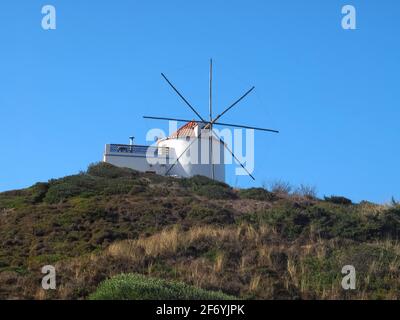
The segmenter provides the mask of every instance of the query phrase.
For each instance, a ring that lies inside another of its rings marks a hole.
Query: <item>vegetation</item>
[[[325,201],[330,202],[335,204],[350,205],[352,204],[352,202],[351,200],[341,196],[332,196],[328,197],[324,197]]]
[[[146,174],[101,163],[90,166],[86,172],[34,185],[30,188],[0,193],[0,299],[64,299],[177,298],[202,298],[209,294],[224,298],[223,294],[244,299],[398,299],[400,290],[400,206],[394,199],[389,205],[377,205],[366,201],[356,204],[344,197],[334,196],[317,199],[314,188],[302,186],[295,188],[284,182],[275,183],[272,189],[256,188],[236,190],[225,184],[199,176],[188,179],[182,179]],[[57,272],[57,290],[45,291],[40,288],[41,267],[47,264],[55,264]],[[357,291],[344,291],[341,287],[341,268],[348,264],[354,265],[357,272]]]
[[[98,288],[89,298],[93,300],[223,300],[234,299],[234,297],[226,295],[220,292],[209,291],[190,286],[180,282],[172,281],[168,281],[136,274],[121,274],[105,281],[100,284]]]
[[[251,188],[247,189],[243,189],[239,190],[239,196],[244,199],[250,199],[264,201],[271,201],[276,200],[276,195],[275,197],[274,193],[270,192],[263,188]]]
[[[217,181],[208,179],[207,177],[201,176],[195,176],[188,179],[180,179],[180,185],[198,195],[203,196],[209,199],[235,199],[236,195],[230,186],[224,183]]]

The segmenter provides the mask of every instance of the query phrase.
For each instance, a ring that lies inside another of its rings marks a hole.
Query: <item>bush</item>
[[[325,201],[330,202],[335,204],[344,205],[351,205],[352,203],[353,202],[349,199],[341,196],[336,196],[326,197],[326,196],[324,197]]]
[[[270,192],[269,192],[263,188],[251,188],[247,189],[243,189],[239,190],[239,194],[240,198],[257,200],[262,201],[271,201],[276,200],[276,198],[274,194]]]
[[[96,291],[90,295],[89,299],[94,300],[226,300],[235,299],[235,297],[229,296],[221,292],[208,291],[203,289],[187,285],[181,282],[171,281],[148,277],[137,274],[122,274],[107,280],[100,284]]]
[[[138,178],[138,172],[127,168],[119,168],[107,163],[91,164],[86,173],[64,177],[65,178],[51,180],[46,184],[38,184],[32,187],[33,194],[32,199],[33,203],[37,203],[43,200],[51,204],[62,202],[68,199],[76,196],[89,197],[96,195],[113,195],[135,193],[146,190],[145,184],[142,180]]]
[[[123,168],[117,167],[108,163],[102,162],[98,163],[89,165],[87,172],[88,175],[91,175],[96,177],[109,178],[111,179],[125,177],[129,177],[131,178],[136,177],[139,175],[138,171],[133,170],[128,168]]]
[[[7,208],[16,208],[25,206],[27,203],[31,203],[29,200],[29,196],[32,194],[26,189],[22,190],[17,190],[7,191],[0,193],[0,214],[2,209]]]
[[[50,180],[49,184],[49,188],[44,199],[47,203],[56,203],[64,201],[70,198],[78,195],[82,195],[87,196],[94,195],[96,190],[96,182],[94,178],[83,174],[71,176],[56,180]]]
[[[389,209],[384,212],[381,218],[381,224],[380,229],[382,237],[383,236],[388,236],[393,238],[398,239],[400,238],[400,207],[394,207]]]
[[[287,182],[280,180],[278,180],[271,183],[271,190],[273,193],[286,195],[290,193],[292,190],[292,186]]]
[[[36,204],[42,202],[46,195],[49,188],[49,184],[48,183],[44,183],[38,182],[40,183],[37,183],[30,188],[32,191],[32,195],[30,200],[32,204]]]
[[[292,207],[285,207],[281,208],[277,208],[272,210],[268,210],[260,216],[261,221],[276,228],[280,233],[289,239],[292,240],[299,236],[303,232],[308,229],[310,223],[310,219],[308,215],[300,210]]]
[[[364,215],[360,214],[359,208],[355,206],[339,205],[326,202],[321,202],[311,205],[303,205],[296,203],[291,204],[284,203],[276,205],[272,208],[256,213],[251,213],[241,216],[237,222],[243,221],[257,225],[262,224],[266,224],[273,227],[285,237],[291,240],[302,235],[304,236],[319,237],[325,239],[339,238],[344,239],[350,239],[356,241],[366,241],[390,238],[398,239],[400,235],[400,208],[391,208],[384,211],[378,215]]]
[[[98,192],[107,195],[130,194],[135,194],[146,191],[147,189],[146,185],[140,180],[134,180],[126,178],[117,178],[113,179],[105,179],[98,184]]]
[[[296,187],[295,194],[296,194],[302,197],[304,197],[308,199],[316,199],[317,196],[316,187],[312,186],[309,186],[301,184],[297,189]]]
[[[193,190],[197,195],[203,196],[209,199],[223,199],[225,200],[230,199],[234,199],[238,196],[234,193],[232,189],[223,187],[218,185],[212,185],[210,186],[202,186],[198,187]]]
[[[222,182],[215,180],[213,180],[205,176],[197,175],[190,178],[183,178],[179,180],[180,184],[184,187],[202,186],[206,186],[217,185],[224,187],[229,187],[228,185]]]
[[[194,205],[190,210],[186,216],[193,222],[208,224],[219,225],[223,225],[230,224],[234,223],[234,218],[233,213],[225,209],[206,207],[198,206]]]
[[[203,196],[209,199],[235,199],[236,195],[230,186],[222,182],[215,180],[210,179],[207,177],[198,175],[193,177],[189,178],[180,179],[179,182],[181,186],[186,188],[192,191],[201,196]]]

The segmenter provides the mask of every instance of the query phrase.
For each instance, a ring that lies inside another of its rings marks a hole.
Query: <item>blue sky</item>
[[[393,0],[338,1],[334,0],[226,1],[219,0],[181,1],[113,1],[3,0],[0,12],[0,156],[0,190],[14,189],[84,170],[89,163],[100,161],[105,143],[126,143],[129,135],[135,134],[138,143],[144,143],[147,130],[156,127],[167,129],[166,123],[143,120],[142,115],[174,116],[194,118],[191,111],[180,101],[161,78],[160,72],[165,72],[202,114],[207,115],[208,58],[214,59],[215,111],[221,111],[251,86],[256,86],[256,91],[223,118],[226,122],[276,128],[282,132],[278,135],[255,132],[255,182],[246,177],[235,177],[229,167],[227,182],[236,186],[258,186],[280,178],[291,183],[316,186],[319,195],[344,195],[356,201],[367,200],[383,203],[394,197],[400,200],[400,121],[400,92],[399,88],[400,60],[400,2]],[[46,4],[55,5],[57,12],[57,30],[46,31],[41,28],[41,7]],[[342,30],[341,25],[341,8],[348,3],[354,5],[357,11],[357,30]]]

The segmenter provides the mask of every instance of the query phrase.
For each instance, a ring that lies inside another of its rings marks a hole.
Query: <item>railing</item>
[[[107,145],[107,152],[112,153],[117,153],[142,155],[143,156],[149,155],[155,157],[168,157],[169,155],[169,148],[167,147],[158,147],[138,145],[133,145],[113,144],[109,144],[111,145]]]

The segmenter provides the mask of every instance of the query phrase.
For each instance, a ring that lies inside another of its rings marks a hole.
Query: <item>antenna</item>
[[[166,172],[167,175],[191,146],[195,142],[200,139],[203,132],[203,130],[209,129],[211,168],[211,174],[213,180],[214,176],[213,142],[214,136],[222,143],[224,147],[233,157],[236,161],[247,173],[253,180],[255,180],[254,176],[248,171],[231,150],[213,129],[213,125],[218,125],[232,127],[250,129],[275,133],[279,133],[279,131],[277,130],[237,124],[230,124],[217,122],[221,117],[235,106],[254,90],[254,86],[247,91],[239,98],[216,117],[213,120],[212,113],[212,67],[213,69],[212,59],[210,59],[209,92],[209,121],[206,121],[168,79],[164,73],[161,73],[162,76],[170,86],[190,109],[193,111],[200,120],[190,120],[165,117],[143,116],[143,118],[155,120],[162,120],[188,122],[193,121],[199,124],[203,124],[204,126],[197,137],[197,139],[194,139],[177,158],[173,164],[169,168]]]

